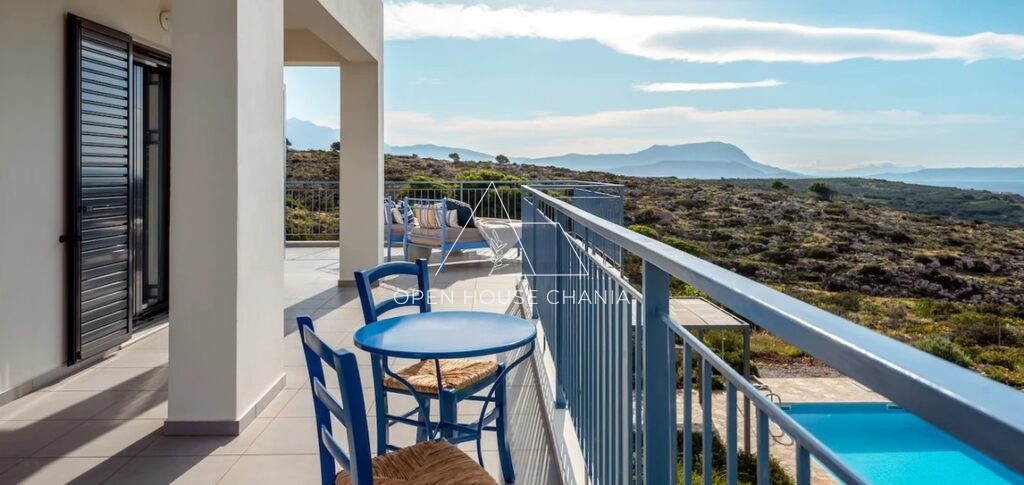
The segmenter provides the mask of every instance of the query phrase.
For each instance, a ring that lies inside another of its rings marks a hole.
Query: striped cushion
[[[430,229],[440,228],[446,221],[440,220],[440,217],[443,212],[438,205],[432,205],[428,206],[424,205],[417,205],[412,207],[414,216],[419,222],[420,227]]]

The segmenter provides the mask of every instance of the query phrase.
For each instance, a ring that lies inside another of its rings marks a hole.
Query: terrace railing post
[[[676,454],[675,391],[676,386],[674,333],[669,327],[669,275],[654,264],[645,261],[643,269],[643,302],[644,314],[643,335],[645,352],[644,379],[645,426],[644,435],[646,439],[643,451],[644,469],[644,483],[672,485],[676,482]]]
[[[750,363],[750,336],[751,328],[749,324],[744,327],[743,338],[743,376],[748,382],[751,376]],[[744,394],[744,409],[743,413],[744,425],[744,451],[751,452],[751,430],[750,407],[750,399]]]
[[[564,387],[565,372],[569,369],[569,364],[565,358],[565,325],[569,305],[559,304],[554,312],[556,317],[555,328],[555,358],[556,366],[555,405],[556,409],[565,409],[567,404]],[[560,212],[555,214],[558,225],[555,229],[556,262],[554,274],[555,284],[554,290],[557,297],[561,301],[564,290],[568,287],[566,279],[569,272],[567,267],[569,262],[566,245],[569,242],[560,236],[559,232],[568,226],[568,218]]]

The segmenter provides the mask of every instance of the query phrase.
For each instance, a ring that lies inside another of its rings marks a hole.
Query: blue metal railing
[[[540,189],[524,185],[522,205],[524,228],[524,275],[537,296],[532,300],[556,367],[556,406],[566,408],[572,417],[591,479],[598,484],[639,483],[670,484],[676,481],[676,341],[682,341],[683,425],[683,480],[689,484],[694,472],[691,439],[694,362],[701,368],[701,388],[711,389],[713,369],[726,381],[726,479],[731,485],[738,481],[737,399],[748,398],[756,412],[758,483],[770,483],[769,422],[773,422],[794,440],[797,484],[809,484],[811,456],[846,483],[865,483],[838,456],[766,397],[696,337],[669,317],[669,288],[672,277],[692,285],[738,315],[789,342],[1017,472],[1024,473],[1024,393],[947,362],[669,246],[592,215],[569,200],[561,200]],[[705,484],[712,483],[713,404],[710,391],[701,395],[703,434],[702,476]],[[642,290],[623,278],[620,265],[607,256],[616,250],[636,256],[643,264]]]
[[[524,181],[493,180],[481,181],[449,180],[427,181],[418,180],[414,181],[385,181],[384,186],[385,196],[400,202],[403,198],[436,199],[447,198],[461,201],[476,209],[475,217],[503,218],[507,215],[513,219],[520,219],[521,188],[525,183],[535,187],[543,187],[550,193],[559,197],[574,200],[575,205],[610,221],[621,224],[623,216],[623,201],[625,189],[622,185],[587,181],[548,181],[544,180]],[[339,182],[335,180],[287,180],[286,184],[285,235],[287,241],[317,240],[324,241],[337,241],[339,236]]]

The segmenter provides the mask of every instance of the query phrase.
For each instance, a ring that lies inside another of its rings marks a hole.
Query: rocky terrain
[[[632,229],[901,340],[1015,386],[1024,388],[1024,230],[1014,217],[992,211],[990,222],[949,216],[959,210],[953,202],[958,199],[990,206],[1008,206],[1007,214],[1024,207],[1024,197],[956,189],[926,187],[874,180],[862,186],[854,179],[807,181],[699,180],[631,177],[520,164],[451,162],[409,157],[387,157],[385,173],[387,181],[418,179],[449,180],[468,170],[496,170],[500,176],[528,179],[576,179],[623,183],[627,188],[625,223]],[[801,351],[765,334],[754,339],[753,353],[766,364],[799,363],[806,360]],[[334,174],[315,169],[317,156],[302,155],[289,164],[288,175],[296,178],[337,177],[337,163],[333,163]],[[676,291],[691,291],[678,284]]]

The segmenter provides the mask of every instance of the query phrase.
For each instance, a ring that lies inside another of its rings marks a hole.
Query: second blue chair
[[[500,459],[504,477],[507,482],[514,482],[514,473],[507,439],[506,392],[504,380],[496,382],[505,365],[489,360],[461,359],[431,360],[421,361],[393,372],[402,379],[387,374],[382,357],[374,355],[372,359],[376,413],[377,451],[379,455],[398,448],[392,445],[388,438],[390,426],[401,423],[418,427],[418,441],[424,441],[428,435],[423,412],[429,413],[431,400],[438,400],[440,421],[444,423],[457,423],[458,403],[469,400],[484,402],[494,408],[478,423],[473,423],[459,428],[476,428],[496,432]],[[373,325],[385,313],[406,306],[415,306],[422,312],[431,312],[428,260],[420,259],[415,262],[389,262],[367,270],[354,272],[366,325]],[[377,303],[372,290],[374,285],[384,278],[396,275],[416,276],[418,293],[397,295]],[[390,412],[388,400],[390,394],[413,396],[422,406],[399,414]],[[450,428],[442,435],[449,441],[455,443],[476,440],[474,433],[461,433]],[[492,385],[497,385],[492,398],[477,394]],[[437,368],[440,368],[442,389],[438,389]],[[413,390],[409,389],[403,380],[410,384]],[[413,419],[416,414],[420,414],[420,419]]]
[[[375,482],[383,484],[411,483],[435,485],[453,483],[472,485],[495,485],[493,478],[467,455],[451,444],[442,440],[423,442],[396,452],[372,458],[365,407],[357,361],[354,354],[344,349],[334,350],[315,333],[312,320],[307,316],[298,317],[299,329],[312,391],[316,426],[316,436],[319,447],[321,479],[322,485],[371,485]],[[328,388],[323,366],[325,362],[337,373],[340,401]],[[332,415],[345,427],[342,441],[348,446],[346,452],[333,428]],[[342,470],[336,472],[336,463],[341,465]]]

